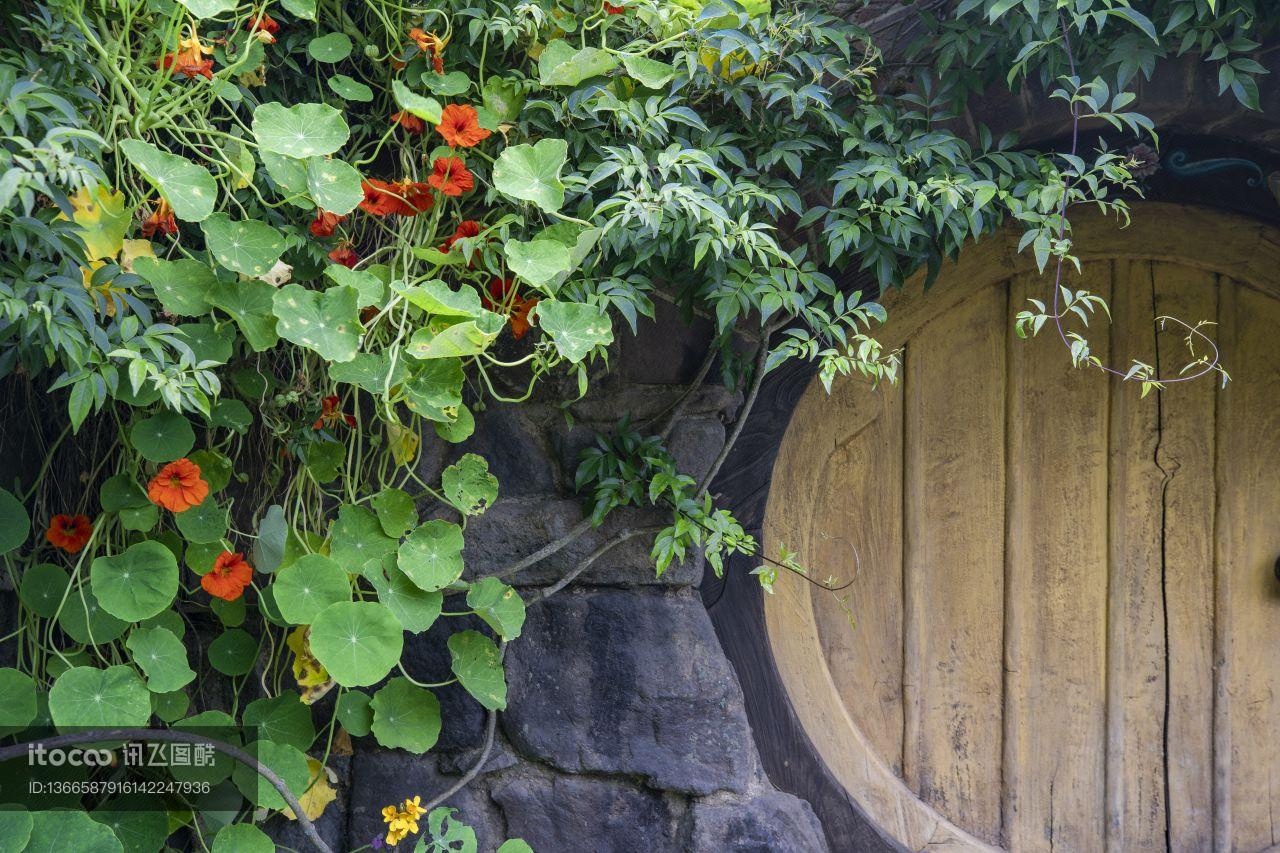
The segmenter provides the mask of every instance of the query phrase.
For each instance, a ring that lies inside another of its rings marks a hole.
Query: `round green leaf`
[[[486,577],[472,584],[467,594],[467,604],[491,627],[507,641],[519,636],[526,616],[524,602],[515,590],[495,577]]]
[[[321,611],[338,602],[349,602],[351,597],[351,586],[346,572],[337,562],[324,556],[311,554],[304,556],[278,572],[272,585],[275,601],[283,618],[294,625],[311,625]]]
[[[219,598],[212,598],[210,605],[212,610],[224,627],[231,628],[240,627],[244,622],[247,614],[247,610],[244,598],[240,597],[230,602]]]
[[[489,473],[487,460],[475,453],[466,453],[456,463],[446,468],[442,474],[442,486],[446,499],[456,508],[465,515],[477,515],[484,512],[498,497],[498,480]]]
[[[459,444],[465,441],[473,434],[475,427],[474,417],[468,407],[460,404],[456,407],[457,415],[455,420],[451,423],[439,421],[435,421],[433,425],[438,436],[444,440],[455,444]]]
[[[306,791],[310,774],[305,755],[295,747],[266,740],[259,740],[249,745],[248,751],[280,777],[295,797],[300,797]],[[251,803],[264,808],[278,810],[288,806],[272,785],[253,768],[245,764],[237,762],[232,773],[234,783]]]
[[[150,697],[145,685],[132,669],[122,664],[104,669],[92,667],[76,667],[68,670],[58,677],[49,693],[49,711],[55,725],[60,728],[67,727],[109,728],[146,726],[151,716]]]
[[[38,707],[36,685],[30,676],[15,668],[0,668],[0,737],[22,731],[36,719]]]
[[[252,671],[258,655],[258,643],[252,636],[242,629],[229,629],[213,640],[208,647],[208,658],[214,669],[228,676],[240,676]]]
[[[497,849],[496,853],[534,853],[533,848],[526,842],[522,839],[511,839],[506,841]]]
[[[76,643],[85,644],[101,644],[109,642],[122,635],[129,623],[110,614],[103,608],[93,590],[90,586],[82,586],[71,591],[58,616],[59,627]]]
[[[373,602],[340,602],[331,605],[321,612],[311,625],[310,644],[312,652],[337,683],[347,687],[367,686],[378,682],[389,673],[399,660],[403,649],[403,629],[389,610],[381,604]]]
[[[121,843],[126,853],[155,853],[164,847],[164,843],[170,833],[168,814],[162,810],[153,810],[149,811],[113,809],[109,802],[106,807],[99,807],[88,814],[93,820],[108,827]]]
[[[168,202],[177,218],[189,222],[201,222],[213,212],[217,196],[217,187],[212,175],[204,168],[181,157],[162,151],[149,143],[131,139],[120,142],[118,148],[135,168],[153,185]]]
[[[231,398],[221,398],[213,406],[209,416],[209,425],[216,429],[226,429],[242,435],[246,434],[253,421],[253,416],[249,409],[242,401]]]
[[[415,754],[425,753],[437,743],[441,728],[440,705],[433,693],[410,682],[404,678],[398,677],[389,680],[386,685],[376,692],[370,704],[373,714],[371,730],[380,745],[389,748],[401,748]]]
[[[221,505],[211,493],[202,503],[174,516],[174,521],[183,538],[194,544],[212,545],[221,542],[228,529],[228,512],[226,507]]]
[[[538,326],[550,336],[558,352],[571,363],[578,363],[597,347],[607,345],[613,341],[612,325],[607,315],[600,306],[581,303],[561,302],[549,299],[541,300],[534,310]]]
[[[171,261],[156,258],[142,257],[134,261],[134,271],[151,284],[156,296],[165,310],[175,314],[187,316],[199,316],[208,312],[211,306],[208,297],[208,292],[217,285],[216,275],[208,264],[198,261],[186,259]]]
[[[341,693],[336,704],[336,714],[340,723],[349,734],[358,737],[368,735],[371,731],[372,720],[371,697],[367,694],[357,690],[352,690]]]
[[[193,447],[195,439],[194,431],[185,417],[173,412],[162,412],[133,424],[130,434],[131,443],[143,458],[155,463],[166,463],[184,457]]]
[[[59,810],[55,811],[40,811],[32,813],[32,826],[30,840],[24,849],[24,853],[123,853],[123,846],[108,826],[92,819],[87,813],[80,811]]]
[[[420,589],[430,592],[442,589],[460,578],[464,567],[462,553],[464,542],[462,531],[458,525],[441,520],[430,520],[415,529],[401,545],[398,552],[397,566]]]
[[[181,640],[185,635],[186,625],[181,615],[174,610],[170,609],[162,612],[139,623],[141,628],[151,628],[158,627],[166,630]]]
[[[186,648],[180,639],[163,627],[134,629],[125,643],[135,663],[146,676],[148,689],[155,693],[167,693],[178,690],[195,679],[196,674],[188,664]]]
[[[361,83],[346,75],[337,74],[328,78],[326,82],[329,88],[345,100],[360,102],[372,102],[374,95],[373,90],[365,84]]]
[[[99,491],[100,504],[105,512],[117,512],[123,509],[141,507],[149,505],[147,495],[139,483],[131,476],[127,474],[117,474],[104,481]]]
[[[188,454],[188,458],[200,468],[202,477],[209,486],[211,492],[217,492],[224,488],[230,481],[233,474],[232,464],[229,458],[215,450],[201,449]],[[236,403],[240,401],[228,399],[220,402]]]
[[[274,842],[261,830],[252,824],[241,823],[224,826],[214,838],[211,849],[212,853],[275,853],[276,849]]]
[[[353,43],[348,36],[339,32],[333,32],[312,39],[308,44],[308,52],[316,61],[328,63],[337,63],[347,58],[352,53]]]
[[[506,710],[506,683],[501,661],[497,647],[492,640],[478,632],[469,630],[452,634],[447,643],[451,657],[451,668],[464,688],[485,708],[491,710]]]
[[[261,698],[250,703],[245,709],[242,716],[242,726],[256,729],[256,738],[291,745],[303,751],[310,749],[317,734],[309,706],[304,705],[296,693],[284,693],[277,697]]]
[[[181,0],[182,5],[186,7],[196,19],[212,18],[233,11],[238,4],[238,0]]]
[[[276,330],[280,336],[294,343],[311,349],[329,361],[346,362],[355,358],[360,342],[361,326],[357,307],[358,293],[353,287],[343,285],[329,288],[322,292],[312,291],[293,283],[279,289],[274,295],[273,310],[277,320]]]
[[[504,244],[504,252],[510,269],[521,278],[538,288],[546,286],[558,276],[570,270],[573,265],[570,247],[558,241],[549,239],[536,239],[527,242],[511,239]]]
[[[556,212],[564,205],[566,191],[559,175],[567,159],[568,144],[562,139],[549,138],[540,140],[534,145],[522,144],[505,148],[498,157],[492,172],[493,184],[498,191],[512,199],[531,202],[547,212]]]
[[[132,545],[122,554],[98,557],[91,564],[90,579],[93,592],[104,609],[113,616],[131,622],[147,618],[165,609],[174,600],[178,586],[178,569],[176,560],[170,550],[158,542],[147,540]]]
[[[157,507],[149,504],[143,507],[121,509],[118,515],[123,529],[133,531],[146,532],[152,530],[159,521],[159,511]]]
[[[11,552],[25,543],[30,534],[30,517],[21,502],[7,490],[0,489],[0,554]]]
[[[392,81],[393,95],[397,104],[404,110],[430,124],[439,124],[442,119],[442,107],[435,99],[417,94],[408,88],[404,83],[397,79]]]
[[[395,566],[394,561],[379,561],[366,564],[364,575],[373,585],[378,594],[378,598],[392,613],[404,629],[413,633],[420,633],[428,629],[439,618],[443,604],[443,593],[439,591],[426,592],[417,587]]]
[[[196,361],[213,361],[226,364],[231,358],[235,339],[234,328],[227,324],[216,325],[210,321],[183,324],[178,327],[186,343],[191,349]]]
[[[285,242],[281,233],[271,226],[258,220],[233,221],[224,213],[218,213],[207,218],[201,225],[209,252],[220,265],[235,272],[254,277],[264,276],[279,259],[285,248]]]
[[[412,498],[401,489],[389,488],[382,490],[373,497],[371,502],[381,527],[386,535],[395,539],[401,538],[418,524],[418,515],[416,506]]]
[[[397,549],[397,541],[385,534],[377,516],[367,509],[357,506],[345,505],[339,508],[338,516],[331,529],[331,557],[348,571],[356,572],[368,562],[395,553]]]
[[[18,853],[25,849],[30,838],[33,827],[33,817],[28,811],[0,811],[0,853]]]
[[[361,174],[357,169],[343,161],[314,157],[307,162],[307,184],[309,193],[319,208],[336,214],[345,215],[354,210],[364,197]]]
[[[27,608],[40,617],[51,618],[56,615],[70,581],[68,573],[60,567],[52,564],[42,563],[29,567],[23,575],[19,592],[20,599]]]
[[[262,150],[298,159],[331,154],[341,148],[349,138],[350,130],[340,111],[328,105],[316,103],[298,104],[287,108],[276,102],[269,102],[256,107],[252,121],[252,130]]]
[[[229,715],[221,711],[206,711],[172,723],[173,730],[183,731],[219,742],[238,747],[242,745],[239,727]],[[170,771],[177,781],[194,782],[206,782],[212,785],[229,778],[237,762],[224,753],[215,751],[212,760],[202,766],[192,765],[179,765],[170,767]],[[237,793],[236,798],[238,807],[240,798]]]
[[[164,722],[171,723],[182,718],[188,711],[190,707],[190,699],[184,691],[179,690],[167,693],[153,693],[151,697],[153,714]]]

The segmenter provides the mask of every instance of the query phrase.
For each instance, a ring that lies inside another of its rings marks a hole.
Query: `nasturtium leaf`
[[[498,497],[498,481],[489,471],[486,459],[474,453],[466,453],[456,463],[446,468],[442,474],[442,488],[446,498],[452,505],[465,515],[477,515],[483,513]]]
[[[186,625],[181,615],[173,609],[168,609],[139,623],[140,627],[145,628],[161,627],[180,639],[184,637],[186,630]]]
[[[91,818],[86,812],[66,810],[33,811],[30,840],[23,849],[23,853],[124,853],[122,844],[109,827]]]
[[[126,198],[124,193],[99,185],[83,186],[68,198],[73,210],[72,219],[78,227],[78,233],[86,246],[86,257],[89,261],[115,258],[124,248],[124,238],[131,224],[131,212],[126,209]]]
[[[233,628],[242,626],[247,616],[247,607],[243,596],[230,601],[218,598],[212,598],[210,605],[211,609],[222,625],[227,628]]]
[[[34,823],[32,814],[24,810],[0,811],[0,853],[20,853],[25,850],[30,839]]]
[[[403,649],[403,629],[385,605],[374,602],[347,602],[331,604],[317,616],[311,626],[310,643],[312,653],[338,684],[347,687],[367,686],[378,682],[389,673],[399,660]]]
[[[373,715],[370,705],[371,697],[366,693],[356,690],[351,690],[341,694],[337,700],[335,713],[342,727],[351,735],[358,737],[368,735],[371,730]]]
[[[478,849],[476,835],[473,828],[455,817],[455,809],[443,806],[432,810],[428,815],[425,835],[429,835],[434,845],[440,849],[460,853],[474,853]]]
[[[124,530],[143,532],[151,531],[159,521],[159,509],[154,505],[148,504],[148,506],[127,508],[119,511],[118,515],[121,525]]]
[[[268,740],[259,740],[249,745],[248,750],[257,760],[275,773],[295,797],[303,796],[310,779],[310,772],[305,754],[292,745],[279,743]],[[270,782],[249,765],[237,762],[231,775],[236,786],[252,804],[263,808],[277,810],[287,807],[283,798]]]
[[[442,117],[442,107],[435,99],[417,94],[411,90],[400,80],[393,80],[392,85],[393,95],[398,106],[420,119],[431,124],[440,124]]]
[[[275,318],[272,313],[272,300],[276,290],[272,285],[259,279],[254,278],[232,283],[220,282],[210,291],[209,298],[211,304],[229,314],[235,321],[245,339],[254,351],[260,352],[274,346],[278,341]]]
[[[386,292],[386,285],[383,280],[373,273],[363,270],[354,270],[338,264],[332,264],[325,268],[325,275],[336,284],[351,286],[358,292],[357,306],[362,308],[381,304],[385,298]]]
[[[296,693],[287,692],[275,697],[266,697],[255,700],[246,707],[242,715],[242,723],[245,728],[257,729],[254,738],[289,744],[304,752],[310,748],[317,735],[310,707],[304,704]]]
[[[309,290],[299,285],[289,284],[276,291],[273,303],[273,310],[277,319],[276,330],[281,337],[312,350],[324,358],[336,362],[347,362],[354,358],[359,347],[361,327],[357,307],[357,290],[348,286],[335,286],[321,292]]]
[[[336,479],[346,459],[346,446],[335,441],[327,441],[308,445],[304,451],[304,463],[309,472],[321,483],[326,483]]]
[[[432,70],[428,70],[421,75],[421,81],[436,95],[443,97],[452,97],[463,94],[471,87],[471,79],[466,73],[459,71],[442,74]]]
[[[441,614],[443,603],[443,592],[426,592],[417,587],[397,568],[392,560],[370,562],[364,567],[363,574],[375,588],[380,602],[386,606],[404,629],[413,633],[420,633],[431,627]]]
[[[345,100],[359,102],[371,102],[374,97],[373,89],[346,75],[337,74],[329,77],[326,82],[330,89]]]
[[[455,292],[441,280],[434,279],[409,287],[398,287],[394,289],[408,301],[433,316],[476,318],[485,313],[478,294],[473,288],[465,286]]]
[[[561,243],[569,250],[569,269],[556,275],[548,284],[539,285],[539,289],[550,295],[554,295],[560,284],[564,282],[572,272],[582,265],[600,238],[601,229],[593,227],[586,227],[574,222],[560,221],[544,229],[535,236],[534,241],[549,240]]]
[[[232,221],[224,212],[209,217],[201,224],[210,253],[221,266],[236,272],[253,277],[265,275],[279,259],[285,248],[285,242],[282,234],[270,225],[257,220]]]
[[[507,80],[498,76],[491,76],[485,84],[482,94],[482,104],[501,121],[513,121],[518,117],[525,100],[525,96],[519,83],[513,80]]]
[[[535,308],[538,325],[552,340],[558,352],[571,363],[577,363],[587,356],[595,347],[610,344],[613,340],[612,326],[603,308],[583,303],[566,302],[544,299]]]
[[[363,199],[362,178],[360,172],[344,161],[314,157],[307,162],[307,184],[311,197],[319,208],[336,214],[345,215],[353,211]]]
[[[462,555],[464,540],[461,528],[453,523],[433,518],[416,528],[401,545],[398,552],[397,566],[420,589],[430,592],[442,589],[460,578],[464,567]]]
[[[110,614],[103,608],[90,586],[83,586],[70,592],[58,616],[58,625],[74,642],[82,644],[94,644],[99,645],[110,642],[122,635],[128,623]]]
[[[232,717],[223,711],[212,710],[199,713],[172,723],[172,729],[199,735],[216,742],[237,747],[242,745],[241,731]],[[230,777],[236,761],[222,751],[214,751],[211,761],[202,766],[188,765],[171,765],[168,770],[178,781],[217,783]],[[236,794],[236,808],[241,805],[238,794]]]
[[[440,702],[429,690],[419,687],[402,677],[392,678],[374,694],[370,706],[373,712],[372,733],[380,745],[386,748],[400,748],[414,754],[424,754],[436,744],[441,730]]]
[[[333,381],[354,385],[375,394],[381,394],[401,383],[407,371],[405,359],[397,359],[394,369],[386,352],[377,353],[359,353],[351,361],[343,363],[329,363],[329,375]],[[391,373],[390,382],[386,380]]]
[[[219,503],[211,493],[202,503],[174,516],[174,522],[185,540],[197,544],[217,544],[226,536],[229,524],[227,507]]]
[[[190,707],[190,699],[186,692],[179,690],[173,692],[157,694],[153,692],[151,699],[153,714],[161,720],[167,723],[171,723],[183,717],[188,711]]]
[[[182,333],[183,342],[191,349],[196,361],[213,361],[226,364],[231,358],[236,337],[234,329],[229,323],[216,324],[210,321],[204,321],[199,323],[187,323],[177,327]]]
[[[90,568],[90,578],[92,589],[103,609],[119,619],[132,622],[150,617],[167,608],[174,599],[178,588],[178,567],[173,553],[163,545],[153,540],[145,540],[132,545],[122,553],[94,558]]]
[[[280,0],[281,7],[294,16],[306,20],[315,21],[316,17],[317,5],[316,0]]]
[[[273,503],[265,512],[259,526],[258,536],[252,548],[253,566],[257,571],[273,574],[280,565],[284,555],[288,530],[282,507]]]
[[[275,101],[257,106],[252,119],[252,132],[263,150],[300,159],[331,154],[341,148],[349,138],[350,130],[340,111],[328,105],[317,103],[298,104],[287,108]]]
[[[514,589],[495,577],[486,577],[472,584],[467,594],[467,605],[504,639],[511,640],[519,636],[525,619],[525,603]]]
[[[408,354],[423,360],[445,358],[457,358],[475,355],[484,352],[506,325],[505,317],[485,310],[477,319],[455,323],[439,328],[421,328],[414,332],[406,348]]]
[[[671,80],[675,73],[675,69],[672,65],[646,57],[629,55],[623,57],[622,62],[628,74],[637,81],[647,88],[656,89],[663,88]]]
[[[317,61],[327,63],[337,63],[349,57],[353,48],[352,40],[344,33],[332,32],[327,34],[313,38],[308,44],[308,53]]]
[[[526,842],[522,839],[511,839],[506,841],[497,849],[496,853],[534,853],[533,848]]]
[[[30,518],[23,504],[10,491],[0,488],[0,555],[10,552],[24,544],[30,535]]]
[[[162,849],[171,831],[167,812],[159,809],[146,811],[129,808],[112,808],[115,804],[108,802],[103,806],[99,806],[88,814],[93,820],[109,828],[121,843],[125,853],[153,853]]]
[[[60,728],[73,727],[99,728],[138,727],[146,726],[151,715],[151,708],[149,694],[144,684],[132,669],[122,664],[102,669],[86,666],[69,669],[58,677],[49,693],[49,711],[55,725]]]
[[[188,454],[188,458],[201,469],[201,476],[209,486],[211,492],[219,492],[228,485],[233,474],[232,462],[228,457],[217,451],[208,449],[199,449]]]
[[[538,239],[526,242],[512,239],[505,244],[504,251],[510,269],[524,280],[539,288],[545,287],[558,276],[571,270],[572,264],[570,247],[554,240]]]
[[[416,414],[435,422],[452,422],[456,417],[457,409],[462,403],[462,389],[464,377],[460,358],[430,360],[417,367],[401,387],[405,404]]]
[[[136,628],[125,643],[135,663],[146,676],[148,689],[155,693],[167,693],[178,690],[195,679],[195,673],[189,665],[185,646],[179,638],[164,627]]]
[[[165,411],[139,421],[132,426],[130,433],[130,439],[133,446],[144,459],[158,463],[167,463],[185,456],[194,445],[195,435],[191,425],[183,415],[173,412]]]
[[[507,689],[499,651],[493,641],[479,632],[468,630],[455,633],[449,637],[447,644],[451,657],[451,668],[464,688],[487,710],[505,710]]]
[[[179,0],[187,8],[195,18],[200,19],[210,18],[234,11],[238,4],[239,0]]]
[[[237,399],[224,397],[216,401],[212,407],[209,416],[209,427],[216,429],[224,429],[242,435],[247,433],[253,422],[253,414],[245,403]]]
[[[368,561],[396,553],[398,541],[385,534],[375,513],[361,506],[345,505],[339,508],[337,517],[330,530],[332,558],[347,571],[356,572]]]
[[[253,669],[258,655],[258,642],[247,632],[242,629],[227,629],[209,644],[207,651],[209,661],[215,670],[229,676],[245,675]]]
[[[403,490],[396,488],[385,488],[373,496],[371,503],[383,532],[388,536],[398,540],[418,524],[418,512],[412,497]]]
[[[28,567],[22,576],[19,592],[20,601],[36,615],[45,618],[51,618],[56,615],[70,581],[68,573],[56,564],[41,563]]]
[[[208,293],[217,283],[216,275],[207,264],[195,260],[181,259],[172,261],[149,257],[142,257],[134,261],[134,271],[151,285],[162,307],[172,314],[191,316],[204,316],[211,309]]]
[[[455,409],[456,415],[454,420],[450,422],[435,419],[433,425],[438,436],[448,442],[457,444],[465,441],[473,434],[475,426],[474,417],[469,409],[464,405],[459,404]]]
[[[504,195],[514,199],[533,203],[547,212],[556,212],[564,205],[565,189],[561,179],[561,171],[567,159],[568,144],[562,139],[547,138],[532,145],[526,143],[505,148],[499,156],[493,168],[492,177],[495,188]]]
[[[335,561],[324,556],[311,554],[302,557],[279,571],[273,584],[277,606],[283,618],[293,625],[310,625],[318,614],[333,603],[351,601],[351,587],[346,571]]]
[[[36,684],[30,676],[14,668],[0,668],[0,737],[20,732],[29,726],[36,718],[38,710]]]
[[[246,823],[225,825],[212,840],[211,853],[275,853],[277,848],[271,838],[256,826]]]
[[[308,209],[312,208],[312,201],[306,197],[308,193],[306,161],[284,154],[264,150],[260,150],[260,155],[266,167],[267,173],[283,192],[287,199],[296,206]]]
[[[539,57],[539,79],[542,84],[548,86],[575,86],[587,79],[606,74],[619,65],[616,55],[599,48],[587,47],[575,50],[563,39],[554,39],[547,44]]]
[[[119,149],[129,161],[160,193],[169,203],[176,218],[190,222],[200,222],[212,214],[217,196],[217,187],[212,175],[204,168],[181,157],[161,150],[154,145],[139,140],[129,139],[119,143]]]

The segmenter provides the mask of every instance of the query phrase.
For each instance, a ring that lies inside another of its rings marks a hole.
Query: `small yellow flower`
[[[411,801],[409,798],[404,801],[403,810],[405,813],[415,819],[415,820],[425,814],[426,810],[421,807],[421,796],[414,796]]]

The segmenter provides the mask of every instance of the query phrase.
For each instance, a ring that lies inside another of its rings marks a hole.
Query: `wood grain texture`
[[[922,327],[908,343],[902,381],[906,394],[903,522],[905,611],[903,687],[905,694],[904,779],[921,798],[980,838],[998,844],[1001,832],[1001,757],[1004,536],[1005,359],[1008,311],[1007,288],[1002,284],[970,292],[970,298]]]

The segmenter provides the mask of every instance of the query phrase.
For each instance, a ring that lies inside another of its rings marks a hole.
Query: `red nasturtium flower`
[[[482,302],[488,310],[507,314],[514,338],[518,340],[523,337],[531,327],[529,320],[529,313],[538,303],[538,298],[522,298],[514,286],[514,281],[510,278],[503,279],[493,278],[488,287],[488,293],[482,297]]]
[[[84,548],[92,534],[92,525],[89,518],[84,515],[74,515],[58,514],[53,517],[45,534],[47,541],[55,547],[71,554],[77,553]]]
[[[626,6],[622,4],[613,4],[608,2],[604,2],[603,7],[606,13],[610,15],[618,15],[626,13]]]
[[[433,33],[428,33],[418,28],[412,28],[409,32],[409,36],[423,54],[431,58],[433,69],[438,73],[443,73],[443,52],[446,42]]]
[[[141,233],[144,238],[153,238],[159,234],[174,234],[179,230],[172,210],[166,200],[162,196],[149,216],[144,220],[141,226]]]
[[[180,41],[178,50],[166,54],[159,61],[156,67],[182,74],[189,79],[200,75],[211,80],[212,74],[213,60],[204,58],[204,54],[213,54],[213,49],[202,43],[197,32],[193,29],[189,38]]]
[[[275,35],[280,27],[279,23],[264,13],[259,17],[251,18],[246,24],[246,29],[254,33],[255,37],[267,45],[276,41]]]
[[[346,216],[337,214],[317,208],[315,219],[310,223],[309,228],[311,235],[318,237],[328,237],[334,234],[337,224],[345,220]]]
[[[393,123],[403,127],[409,134],[418,135],[424,132],[426,128],[426,122],[422,119],[406,110],[401,110],[391,115],[390,119]]]
[[[481,229],[481,225],[478,221],[470,220],[463,220],[457,226],[454,233],[439,247],[439,251],[446,253],[452,250],[455,243],[460,240],[466,238],[473,238],[479,235]]]
[[[244,559],[242,554],[223,551],[216,559],[211,569],[201,577],[201,587],[212,596],[228,601],[233,601],[241,597],[246,587],[251,583],[253,569]]]
[[[340,407],[340,398],[336,395],[323,397],[321,405],[322,407],[320,415],[313,424],[313,430],[320,430],[327,426],[336,426],[344,423],[349,427],[356,427],[356,421],[353,415],[342,413]]]
[[[434,201],[428,184],[409,180],[390,182],[369,178],[362,182],[364,198],[359,205],[362,210],[374,216],[381,217],[391,214],[406,216],[414,216],[432,208]]]
[[[477,110],[472,106],[463,104],[451,104],[443,107],[441,121],[436,126],[437,131],[450,146],[467,148],[475,146],[488,137],[491,132],[479,126]]]
[[[447,197],[456,197],[474,188],[474,177],[460,158],[452,157],[442,157],[436,159],[433,164],[433,174],[427,177],[428,183]]]
[[[209,485],[202,479],[200,467],[185,457],[164,465],[148,484],[148,497],[151,502],[175,513],[180,513],[202,503],[209,494]]]
[[[328,253],[328,257],[335,263],[340,264],[349,268],[353,268],[358,264],[361,259],[359,255],[349,241],[341,241],[340,244]]]

